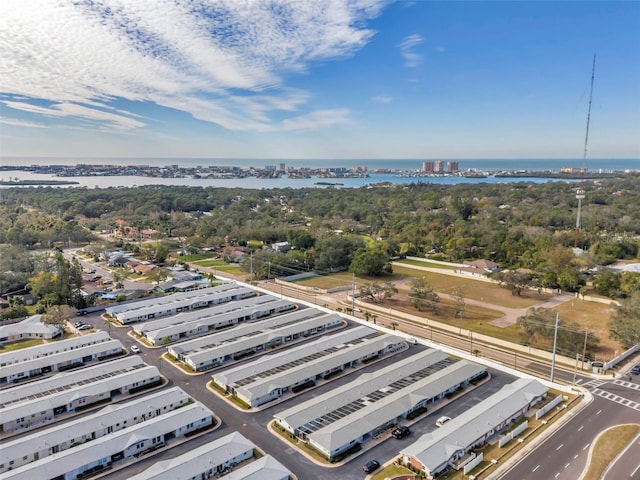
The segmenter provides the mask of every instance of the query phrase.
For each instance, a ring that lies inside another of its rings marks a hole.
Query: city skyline
[[[0,103],[2,110],[0,136],[2,156],[277,158],[443,158],[579,158],[583,153],[592,59],[595,52],[597,60],[588,153],[589,157],[640,158],[640,60],[640,2],[376,2],[367,0],[310,2],[152,2],[110,2],[65,4],[34,0],[11,0],[0,3]]]

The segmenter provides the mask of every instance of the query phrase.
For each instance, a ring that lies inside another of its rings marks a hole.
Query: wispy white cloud
[[[410,68],[414,68],[418,66],[422,63],[423,57],[421,54],[415,52],[414,48],[422,43],[424,39],[418,34],[411,34],[403,39],[401,43],[399,44],[400,52],[405,61],[404,66]]]
[[[289,131],[308,130],[330,127],[339,124],[347,124],[352,122],[349,117],[350,113],[349,109],[330,109],[326,110],[317,110],[310,113],[293,118],[285,119],[276,129],[280,129]]]
[[[440,46],[436,46],[435,49],[436,52],[440,53],[444,53],[446,51],[445,47]]]
[[[102,122],[111,126],[117,130],[124,130],[141,127],[145,124],[137,120],[123,116],[73,103],[58,103],[48,107],[39,106],[24,102],[4,101],[2,103],[11,108],[25,112],[54,117],[74,117]]]
[[[290,121],[306,120],[308,125],[326,126],[332,120],[343,123],[343,115],[327,115],[327,112],[346,112],[339,109],[314,112],[308,105],[310,94],[286,88],[287,75],[304,72],[313,62],[348,57],[364,46],[375,33],[363,24],[379,14],[383,5],[379,0],[328,0],[320,2],[291,0],[255,2],[240,2],[235,0],[153,1],[106,0],[65,2],[45,0],[3,0],[0,4],[0,81],[6,106],[39,115],[79,118],[118,130],[143,128],[148,120],[135,113],[135,102],[149,102],[188,113],[196,118],[231,129],[263,131],[278,128],[289,129],[290,122],[280,120],[283,114],[291,115]],[[128,101],[131,108],[115,106],[120,99]]]
[[[35,122],[25,121],[17,119],[2,117],[0,117],[0,123],[5,125],[22,127],[31,128],[46,128],[45,124]]]
[[[370,100],[375,103],[381,103],[385,104],[390,103],[393,101],[393,98],[388,96],[375,96],[370,98]]]

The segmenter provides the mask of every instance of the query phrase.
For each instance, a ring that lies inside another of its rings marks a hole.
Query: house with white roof
[[[474,448],[478,447],[520,418],[546,395],[547,387],[536,380],[521,378],[510,384],[505,385],[502,389],[432,432],[422,436],[414,443],[401,450],[404,462],[423,472],[429,480],[448,469],[454,468],[457,461]]]

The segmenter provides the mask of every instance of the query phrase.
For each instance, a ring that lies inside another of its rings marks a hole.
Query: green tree
[[[319,239],[316,244],[316,268],[320,270],[337,270],[347,268],[350,264],[357,249],[363,246],[363,242],[359,237],[328,234]]]
[[[424,307],[434,310],[437,310],[437,304],[440,299],[433,287],[424,277],[419,277],[412,280],[410,293],[408,294],[411,299],[411,305],[419,311]]]
[[[76,309],[65,305],[52,305],[47,309],[46,313],[42,316],[41,321],[46,324],[51,324],[56,326],[62,330],[64,329],[65,322],[76,315]]]
[[[146,274],[146,280],[156,285],[158,285],[165,280],[168,276],[168,272],[164,268],[160,267],[155,267]]]
[[[532,275],[528,273],[523,273],[515,271],[501,271],[490,275],[511,291],[512,295],[517,296],[521,296],[522,290],[530,286],[534,285],[534,280]]]
[[[28,279],[28,283],[31,293],[37,297],[42,298],[49,294],[56,293],[57,279],[56,275],[54,273],[47,271],[41,271]]]
[[[636,291],[628,298],[620,301],[620,304],[614,307],[614,312],[609,323],[609,338],[619,341],[624,348],[630,348],[640,342],[640,292]]]
[[[359,249],[356,253],[348,270],[356,275],[374,276],[372,277],[387,275],[392,273],[392,268],[390,263],[386,254],[380,251],[365,249]]]
[[[518,318],[516,323],[520,333],[521,343],[526,346],[530,346],[536,345],[541,338],[548,338],[553,331],[553,325],[555,321],[555,314],[552,310],[544,308],[534,308],[528,310],[526,314]]]
[[[620,288],[621,292],[627,296],[631,295],[635,292],[640,292],[640,272],[622,272],[620,280]]]
[[[593,282],[594,289],[598,294],[613,298],[615,298],[620,292],[621,281],[620,274],[609,271],[601,271],[596,277]]]
[[[361,297],[369,300],[375,303],[382,303],[387,299],[391,298],[399,292],[392,282],[386,282],[382,283],[378,282],[373,282],[371,283],[366,283],[361,285],[359,290]]]

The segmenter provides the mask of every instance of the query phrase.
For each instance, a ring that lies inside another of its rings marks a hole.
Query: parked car
[[[631,370],[631,373],[636,375],[640,375],[640,363],[639,365],[635,365]]]
[[[135,345],[132,345],[130,349],[131,353],[135,354],[139,354],[141,351],[139,347]]]
[[[78,329],[79,330],[83,331],[92,329],[93,327],[89,325],[84,324],[84,325],[79,326]]]
[[[443,425],[451,420],[451,418],[447,416],[442,416],[437,419],[436,424],[437,427],[442,427]]]
[[[397,439],[401,439],[410,434],[410,428],[406,426],[397,426],[392,432],[392,436]]]
[[[372,460],[368,462],[363,466],[363,471],[366,473],[370,473],[380,467],[380,463],[376,460]]]

